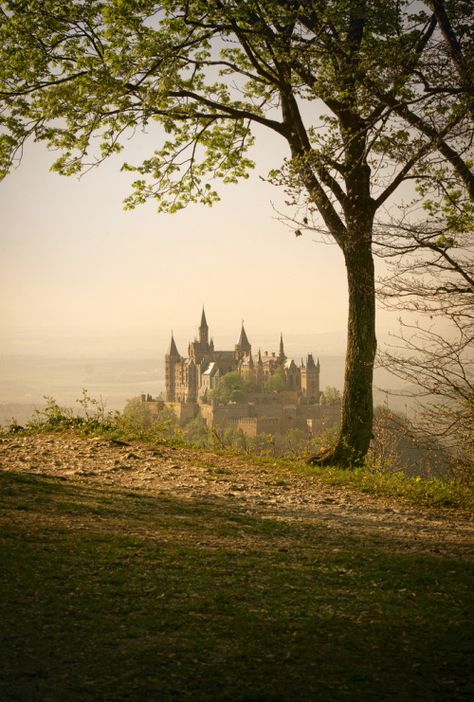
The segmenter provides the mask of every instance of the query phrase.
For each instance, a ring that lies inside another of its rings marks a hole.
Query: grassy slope
[[[466,622],[474,575],[466,562],[436,553],[421,552],[411,543],[396,551],[381,539],[345,537],[318,525],[253,518],[215,502],[185,501],[165,495],[152,496],[31,476],[0,473],[0,661],[0,698],[2,702],[29,701],[105,700],[275,702],[354,700],[440,701],[472,699],[471,640]]]

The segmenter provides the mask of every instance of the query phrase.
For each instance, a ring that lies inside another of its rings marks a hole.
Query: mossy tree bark
[[[361,464],[367,454],[372,434],[373,406],[372,379],[376,349],[374,264],[370,246],[357,244],[345,255],[348,283],[348,330],[344,390],[342,403],[341,428],[337,444],[333,449],[319,456],[312,457],[309,462],[324,465],[336,464],[342,467]]]
[[[347,273],[348,291],[348,328],[345,371],[345,377],[341,416],[341,428],[336,445],[324,454],[311,457],[309,463],[324,465],[336,464],[344,468],[361,465],[367,453],[372,435],[373,413],[373,395],[372,391],[373,373],[376,349],[375,312],[375,277],[372,244],[373,225],[377,204],[371,195],[371,170],[366,160],[367,144],[367,132],[362,120],[354,111],[346,108],[338,113],[341,132],[346,144],[344,156],[344,178],[345,192],[341,200],[344,217],[344,223],[334,217],[332,212],[318,198],[318,193],[313,190],[315,200],[329,230],[343,253]],[[307,188],[311,193],[311,186],[307,182]]]

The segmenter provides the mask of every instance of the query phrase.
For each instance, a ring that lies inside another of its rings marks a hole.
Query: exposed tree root
[[[334,466],[345,467],[342,462],[341,458],[338,454],[337,447],[333,447],[321,452],[313,455],[309,457],[305,462],[310,465],[325,466]]]
[[[359,467],[364,464],[364,459],[366,452],[357,453],[343,444],[339,443],[322,452],[313,455],[306,459],[306,463],[310,465],[330,467],[333,466],[344,469],[349,469]]]

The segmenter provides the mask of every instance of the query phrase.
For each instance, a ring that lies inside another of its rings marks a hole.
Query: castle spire
[[[283,363],[286,359],[286,356],[284,350],[284,345],[282,333],[281,332],[280,339],[279,354],[279,358]]]
[[[200,327],[201,328],[208,328],[205,312],[204,306],[203,304],[202,313]]]
[[[177,347],[174,339],[173,332],[171,332],[171,340],[169,350],[167,355],[171,358],[179,359],[180,355],[177,349]]]
[[[199,327],[199,341],[203,350],[207,350],[209,343],[209,330],[205,314],[204,306],[203,306],[200,326]]]
[[[240,335],[239,340],[237,344],[237,348],[242,351],[246,352],[250,352],[251,348],[251,346],[245,331],[244,324],[242,320],[241,334],[240,332]]]

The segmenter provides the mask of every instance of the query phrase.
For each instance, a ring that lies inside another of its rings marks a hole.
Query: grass
[[[419,551],[417,543],[392,544],[381,537],[348,537],[314,523],[293,523],[250,516],[219,503],[120,490],[22,474],[0,473],[0,654],[1,658],[0,695],[2,702],[132,701],[183,702],[289,702],[353,700],[441,701],[473,699],[471,632],[467,623],[474,581],[472,569],[462,557]]]
[[[333,485],[346,486],[363,492],[390,497],[403,498],[421,505],[454,508],[470,511],[474,511],[474,482],[467,484],[454,480],[441,480],[436,478],[424,479],[417,477],[409,477],[401,472],[390,473],[368,467],[345,470],[337,468],[319,468],[306,465],[299,462],[285,462],[290,469],[303,474],[315,476],[323,482]]]
[[[263,463],[286,468],[298,473],[315,477],[328,484],[346,486],[363,492],[390,497],[401,497],[410,501],[428,506],[444,507],[474,511],[474,479],[455,480],[425,479],[409,477],[402,472],[391,473],[370,465],[363,468],[346,470],[335,467],[319,468],[305,464],[301,460],[243,453],[230,448],[214,447],[208,449],[220,454],[240,456],[250,463]],[[11,430],[23,434],[34,433],[71,432],[84,437],[97,436],[110,439],[172,445],[184,448],[197,449],[192,443],[186,442],[179,428],[157,422],[148,427],[141,427],[139,418],[127,417],[126,413],[107,413],[98,400],[91,397],[85,388],[81,399],[77,400],[83,411],[81,415],[71,409],[61,408],[53,398],[45,398],[48,404],[27,424],[26,429],[13,423]]]

